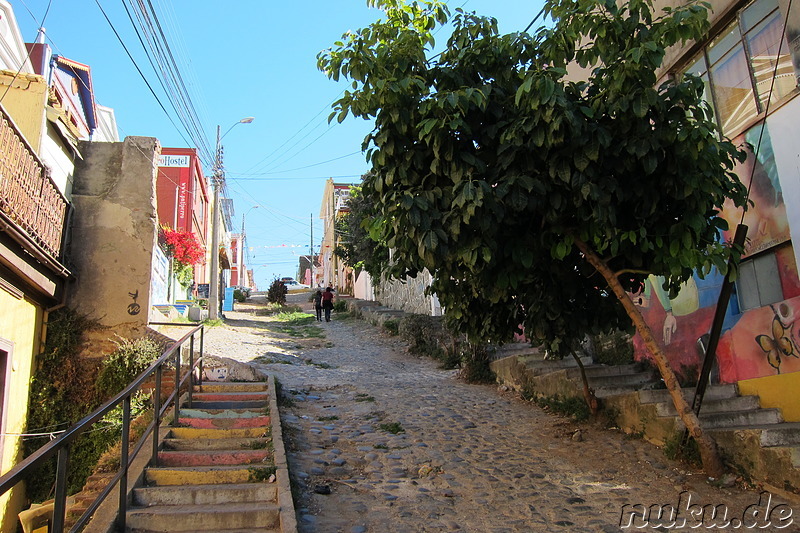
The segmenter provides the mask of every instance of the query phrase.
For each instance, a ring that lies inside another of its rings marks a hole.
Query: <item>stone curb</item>
[[[280,511],[280,525],[282,533],[297,533],[297,523],[289,476],[288,463],[284,443],[280,415],[277,398],[277,389],[274,375],[267,375],[270,413],[275,413],[272,417],[272,434],[274,461],[276,468],[276,482],[278,486],[278,503]]]

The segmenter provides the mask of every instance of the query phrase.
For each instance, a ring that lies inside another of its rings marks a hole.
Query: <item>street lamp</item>
[[[213,203],[212,236],[211,277],[210,281],[208,309],[209,313],[209,319],[218,319],[220,303],[219,294],[220,281],[219,276],[219,228],[220,206],[219,195],[220,189],[224,182],[223,154],[221,141],[236,125],[253,123],[254,117],[246,117],[232,124],[224,134],[220,135],[221,127],[217,125],[216,151],[213,171],[214,191]]]

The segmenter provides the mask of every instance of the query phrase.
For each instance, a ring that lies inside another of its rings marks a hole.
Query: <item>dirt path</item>
[[[208,351],[254,364],[277,377],[292,404],[280,412],[286,434],[301,533],[385,533],[449,531],[479,532],[620,531],[623,506],[688,504],[726,506],[729,515],[712,520],[707,513],[700,529],[689,514],[684,528],[664,519],[661,530],[733,529],[747,507],[759,503],[759,492],[731,488],[721,489],[709,485],[703,475],[666,459],[659,448],[589,424],[576,424],[548,413],[493,386],[468,385],[458,380],[454,371],[439,370],[435,362],[406,354],[402,342],[354,318],[319,324],[325,338],[284,338],[257,317],[233,313],[226,328],[208,333]],[[795,531],[794,524],[779,531]]]

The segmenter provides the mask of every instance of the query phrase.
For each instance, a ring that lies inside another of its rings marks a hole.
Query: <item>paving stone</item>
[[[401,339],[382,335],[379,330],[355,319],[325,323],[325,340],[303,348],[304,357],[331,364],[327,370],[312,365],[258,364],[256,368],[274,374],[288,390],[302,391],[295,406],[281,409],[281,417],[287,430],[290,465],[295,478],[332,486],[334,493],[306,501],[300,496],[299,533],[461,531],[483,533],[528,533],[567,531],[619,532],[619,512],[625,504],[675,502],[685,486],[702,493],[701,504],[728,504],[739,512],[758,501],[758,495],[737,490],[723,492],[707,484],[703,476],[676,466],[650,445],[545,413],[534,405],[491,386],[465,384],[457,379],[455,371],[440,370],[436,361],[409,355]],[[271,343],[263,328],[253,328],[252,334],[237,326],[210,329],[205,336],[208,353],[245,362],[284,349]],[[400,422],[406,433],[392,435],[378,429],[379,423]],[[578,444],[569,438],[579,428],[586,441]],[[355,402],[356,393],[374,397],[375,402]],[[240,323],[248,323],[262,317],[242,313]],[[333,423],[318,420],[333,413],[340,418]],[[313,482],[303,482],[300,492],[311,490]],[[329,460],[330,466],[324,469],[316,461]],[[431,470],[426,476],[419,473],[425,465]]]

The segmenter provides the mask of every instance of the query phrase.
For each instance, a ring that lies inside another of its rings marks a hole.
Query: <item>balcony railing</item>
[[[54,259],[59,259],[61,250],[64,226],[68,203],[53,181],[45,171],[44,165],[18,130],[5,110],[0,105],[0,212],[11,222],[26,233],[28,237]]]

